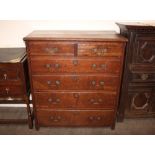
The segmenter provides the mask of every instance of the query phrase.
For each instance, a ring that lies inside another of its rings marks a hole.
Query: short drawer
[[[122,56],[124,47],[124,44],[123,43],[109,42],[105,42],[97,43],[91,42],[89,43],[85,42],[87,43],[82,43],[78,44],[78,56],[97,56],[101,57],[108,56]]]
[[[24,91],[22,86],[15,86],[12,85],[8,86],[0,86],[0,97],[13,97],[24,94]]]
[[[39,91],[56,90],[101,90],[112,91],[116,91],[119,84],[119,77],[115,76],[101,75],[54,75],[52,76],[33,76],[32,79],[33,83],[33,87],[35,91]]]
[[[28,52],[30,52],[30,55],[48,55],[59,56],[61,55],[74,56],[74,53],[75,45],[71,43],[58,42],[48,41],[30,41],[32,42],[28,43],[29,49],[28,47]]]
[[[31,65],[32,73],[35,74],[41,74],[60,73],[100,73],[107,73],[116,74],[120,73],[120,68],[121,62],[120,64],[120,59],[109,58],[95,59],[85,59],[75,58],[77,59],[58,58],[56,59],[45,56],[46,57],[32,57],[31,60]]]
[[[38,110],[37,113],[37,117],[39,125],[44,126],[108,126],[112,125],[112,124],[114,120],[114,111],[112,110],[106,110],[108,111],[100,110],[62,110],[57,110],[53,111],[45,110]]]
[[[91,109],[95,108],[95,109],[99,108],[100,109],[112,109],[115,107],[116,99],[116,93],[108,92],[101,92],[97,91],[99,92],[57,92],[39,93],[34,93],[35,98],[36,106],[42,108],[49,108],[54,109],[59,108],[76,108]]]
[[[7,80],[12,81],[13,79],[13,81],[21,79],[20,78],[20,70],[19,65],[15,64],[1,63],[0,64],[0,81],[4,82],[2,81],[9,81]]]

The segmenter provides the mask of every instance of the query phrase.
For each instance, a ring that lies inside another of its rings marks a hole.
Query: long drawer
[[[114,120],[114,111],[112,110],[51,110],[45,109],[47,110],[37,110],[37,114],[38,122],[41,126],[108,126],[112,124]]]
[[[57,109],[64,108],[71,108],[88,109],[111,109],[115,107],[116,101],[116,93],[108,92],[103,92],[97,91],[99,92],[94,91],[90,92],[55,92],[55,91],[53,92],[44,93],[38,92],[39,93],[34,93],[36,105],[37,107],[44,108],[54,109],[59,108]]]
[[[80,74],[82,75],[60,75],[42,76],[34,76],[32,77],[33,87],[35,91],[39,91],[56,90],[99,90],[112,91],[116,91],[118,87],[119,81],[119,77],[117,76],[99,75],[86,75]]]
[[[119,74],[120,72],[120,59],[112,58],[106,58],[94,59],[70,58],[55,58],[47,56],[41,56],[43,57],[38,56],[36,57],[32,57],[31,60],[31,67],[33,74],[41,74],[60,73],[104,73]]]

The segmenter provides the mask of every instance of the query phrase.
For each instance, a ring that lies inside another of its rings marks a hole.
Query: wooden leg
[[[37,122],[35,120],[35,129],[38,131],[40,128]]]
[[[28,97],[27,96],[25,100],[27,107],[28,121],[29,129],[32,129],[33,127],[33,123],[32,114],[30,106],[30,103]]]
[[[120,113],[118,113],[117,116],[117,122],[123,122],[124,118],[124,114]]]
[[[111,127],[112,130],[116,129],[115,128],[115,122],[114,122]]]

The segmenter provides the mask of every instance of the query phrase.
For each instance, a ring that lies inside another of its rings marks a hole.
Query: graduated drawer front
[[[88,59],[72,58],[52,58],[44,56],[45,57],[41,57],[37,56],[39,57],[31,57],[31,65],[32,73],[35,74],[41,74],[60,73],[104,73],[119,74],[120,72],[120,59],[109,58],[95,59]]]
[[[78,44],[78,56],[98,56],[102,57],[111,56],[122,56],[124,47],[124,44],[123,43],[111,42],[96,42],[98,43],[90,42],[84,42],[86,43],[82,43]]]
[[[34,76],[32,77],[33,87],[35,91],[39,91],[56,90],[97,90],[116,91],[119,83],[119,77],[117,76],[99,75],[84,75],[80,74],[82,75],[61,75],[43,76]]]
[[[46,41],[32,41],[29,43],[29,47],[28,51],[30,52],[30,55],[49,55],[58,56],[63,55],[70,56],[74,56],[75,46],[75,44],[71,43],[62,42]]]
[[[112,109],[115,107],[116,99],[116,93],[108,92],[53,92],[49,93],[49,92],[47,93],[34,93],[35,100],[36,102],[36,106],[42,108],[47,108],[54,109],[59,108],[57,109],[64,108],[85,108],[89,109],[100,108],[100,109],[107,108]]]
[[[114,111],[112,110],[50,110],[46,109],[48,110],[38,110],[37,113],[38,123],[42,126],[108,126],[112,124],[114,120]]]
[[[21,95],[24,93],[23,87],[19,85],[20,86],[8,85],[0,85],[0,97],[12,97],[16,96]]]
[[[20,79],[20,69],[18,64],[14,64],[4,63],[0,63],[0,83],[2,83],[6,81],[16,81]]]

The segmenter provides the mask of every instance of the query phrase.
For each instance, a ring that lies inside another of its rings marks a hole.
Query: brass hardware
[[[93,48],[92,50],[93,54],[95,54],[99,56],[104,56],[105,52],[106,54],[108,50],[107,48]]]
[[[7,74],[4,74],[4,78],[6,81],[7,77]]]
[[[96,64],[92,64],[92,68],[97,70],[101,70],[106,68],[106,64],[101,64],[98,68]]]
[[[51,116],[50,119],[51,120],[55,122],[57,122],[61,120],[61,116],[56,116],[58,117]]]
[[[95,119],[100,120],[101,120],[101,117],[99,116]]]
[[[61,101],[60,100],[58,97],[55,102],[52,98],[49,98],[48,101],[49,102],[51,103],[52,101],[52,104],[57,104]]]
[[[45,48],[46,51],[52,54],[54,54],[58,52],[58,48],[54,47],[48,48],[49,47]]]
[[[94,101],[94,99],[90,99],[90,102],[93,103]]]
[[[48,102],[52,102],[52,98],[50,98],[49,97]]]
[[[101,68],[104,69],[107,67],[106,64],[101,64]]]
[[[141,77],[142,80],[147,80],[149,76],[148,74],[142,74]]]
[[[103,86],[104,85],[104,81],[100,81],[100,85]]]
[[[60,68],[60,64],[55,64],[55,68]]]
[[[56,85],[60,85],[60,81],[58,80],[55,81]]]
[[[51,81],[47,81],[47,83],[49,86],[52,82]]]
[[[101,117],[99,116],[95,117],[91,116],[88,118],[91,120],[97,120],[97,121],[101,120]]]
[[[96,81],[94,80],[90,83],[92,83],[92,85],[96,85]]]
[[[52,116],[49,118],[52,120],[55,118]]]
[[[78,65],[78,60],[73,60],[73,65],[76,66]]]
[[[99,103],[100,102],[104,101],[102,99],[98,99]]]
[[[89,119],[92,120],[94,119],[93,116],[90,116]]]
[[[45,67],[49,69],[51,66],[50,64],[46,64]]]
[[[57,97],[56,102],[59,103],[60,101],[59,97],[58,99]]]
[[[79,94],[77,93],[75,93],[74,96],[74,98],[79,98]]]
[[[96,64],[92,64],[92,68],[96,68],[98,66]]]
[[[9,88],[4,89],[6,90],[6,94],[9,94]]]

